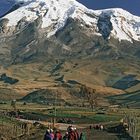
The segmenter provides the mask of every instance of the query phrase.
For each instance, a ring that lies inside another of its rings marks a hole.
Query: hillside
[[[115,103],[120,104],[126,107],[126,105],[129,109],[129,107],[138,108],[140,107],[140,101],[139,103],[140,97],[140,91],[136,91],[134,92],[128,93],[120,95],[113,96],[109,97],[110,101],[113,101]]]
[[[10,97],[19,99],[25,96],[37,94],[37,98],[32,100],[38,101],[38,97],[42,95],[39,100],[44,99],[43,94],[50,94],[54,98],[52,92],[56,93],[59,89],[61,92],[62,100],[69,100],[77,99],[84,100],[80,95],[79,88],[77,91],[77,86],[85,85],[87,88],[95,89],[101,98],[106,102],[105,96],[123,94],[129,92],[133,93],[137,89],[138,92],[140,89],[139,83],[140,83],[140,35],[140,17],[135,16],[124,10],[119,8],[99,10],[90,10],[75,0],[32,0],[21,3],[17,2],[5,9],[4,15],[0,19],[0,59],[1,75],[6,74],[8,78],[16,79],[17,83],[6,82],[1,77],[0,84],[1,92],[1,94],[5,95],[0,97],[1,100],[6,100]],[[50,95],[45,95],[45,99],[50,98]],[[75,93],[79,96],[70,95]],[[42,90],[49,91],[44,93]]]

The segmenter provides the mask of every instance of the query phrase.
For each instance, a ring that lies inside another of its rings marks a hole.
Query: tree
[[[16,111],[16,100],[12,100],[11,103],[12,108],[13,106],[14,111]]]
[[[98,107],[98,95],[96,89],[93,89],[88,87],[84,85],[81,86],[82,95],[86,95],[88,101],[93,112],[94,108]]]
[[[94,108],[98,107],[98,96],[95,89],[90,89],[90,91],[88,91],[87,96],[88,96],[88,100],[91,107],[91,108],[93,112]]]

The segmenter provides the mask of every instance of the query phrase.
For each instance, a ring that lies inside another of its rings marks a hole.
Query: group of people
[[[52,129],[48,129],[47,128],[46,133],[44,137],[44,140],[85,140],[85,136],[84,133],[81,133],[79,136],[79,134],[76,128],[75,128],[71,126],[70,125],[67,129],[67,131],[63,137],[62,134],[60,131],[61,130],[56,130],[55,134],[54,132]]]
[[[95,124],[93,127],[95,130],[105,130],[104,125],[100,124]],[[92,126],[90,126],[90,130],[92,127]]]

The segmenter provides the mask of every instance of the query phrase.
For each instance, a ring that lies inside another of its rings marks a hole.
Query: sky
[[[135,15],[140,16],[140,0],[76,0],[82,3],[89,8],[93,9],[94,10],[99,9],[114,8],[122,8],[126,10]]]
[[[81,3],[82,3],[89,8],[94,10],[99,9],[114,8],[122,8],[126,10],[135,15],[140,16],[140,0],[76,0],[79,1]],[[10,9],[11,6],[15,0],[0,0],[0,16],[4,14],[3,13],[9,9]]]

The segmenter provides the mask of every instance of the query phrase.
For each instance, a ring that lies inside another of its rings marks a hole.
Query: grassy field
[[[59,118],[76,118],[80,120],[84,123],[85,120],[85,123],[89,123],[94,122],[92,123],[98,122],[96,123],[101,122],[118,121],[122,118],[122,116],[121,114],[117,114],[108,112],[106,112],[102,114],[99,113],[101,112],[95,111],[92,112],[91,109],[79,107],[63,107],[57,106],[56,109],[56,117]],[[24,112],[25,113],[31,114],[31,113],[35,115],[36,116],[43,116],[47,118],[48,117],[54,117],[54,107],[52,106],[43,105],[34,103],[27,103],[25,106],[23,102],[17,102],[16,105],[16,109]],[[6,110],[12,111],[13,109],[10,102],[7,102],[7,104],[4,104],[0,105],[0,109],[2,110]]]
[[[98,124],[103,124],[109,127],[113,125],[114,124],[119,124],[120,120],[126,116],[127,114],[128,116],[134,114],[138,117],[137,118],[138,122],[136,127],[137,129],[137,137],[140,133],[140,110],[138,109],[132,109],[124,108],[120,109],[116,112],[107,110],[103,112],[102,112],[95,110],[93,112],[89,109],[88,108],[76,107],[63,107],[57,106],[56,108],[56,112],[54,112],[54,108],[53,106],[49,106],[38,104],[32,103],[28,103],[25,105],[24,106],[23,102],[17,102],[16,105],[17,110],[19,110],[25,118],[26,119],[38,120],[42,121],[51,122],[54,117],[56,117],[56,121],[58,122],[63,120],[64,121],[65,120],[64,124],[68,124],[67,120],[71,120],[72,124],[75,125],[87,127],[89,127],[89,125]],[[10,126],[14,126],[11,124],[15,124],[17,125],[21,123],[16,120],[8,117],[0,117],[0,124],[1,128],[5,126],[6,129]],[[7,102],[7,104],[4,104],[0,105],[0,110],[3,111],[13,111],[13,109],[11,106],[10,102]],[[36,137],[40,137],[38,136],[41,135],[42,138],[44,132],[45,132],[43,128],[41,131],[40,129],[40,134]],[[34,139],[35,137],[36,136],[32,136]],[[6,133],[8,130],[5,130]],[[37,129],[34,131],[38,131]],[[103,133],[104,135],[107,133]]]

